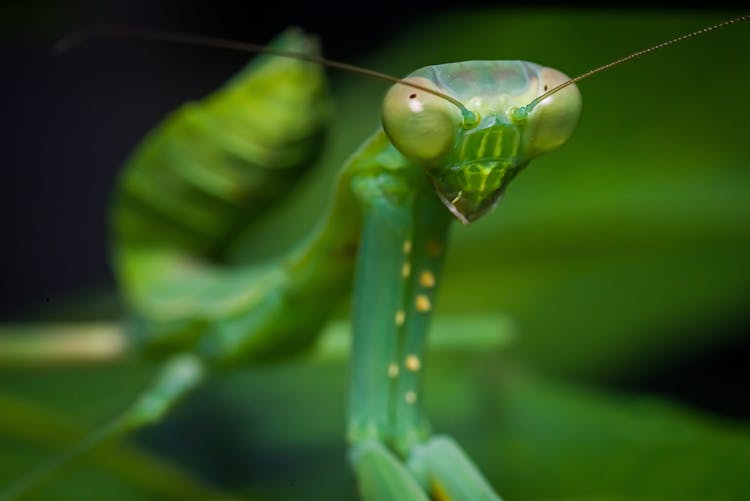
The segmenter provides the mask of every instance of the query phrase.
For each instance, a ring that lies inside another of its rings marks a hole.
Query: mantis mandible
[[[424,485],[436,485],[450,493],[455,481],[469,480],[470,500],[489,488],[452,442],[439,439],[428,441],[424,418],[419,412],[419,382],[426,329],[445,244],[447,225],[453,216],[465,223],[478,218],[493,206],[512,177],[535,155],[555,148],[569,136],[577,118],[578,99],[574,86],[551,97],[525,115],[522,110],[549,89],[568,79],[557,72],[528,63],[502,62],[482,65],[467,63],[418,71],[414,75],[423,87],[433,85],[463,102],[469,114],[443,98],[399,83],[387,95],[384,108],[384,127],[353,158],[343,172],[332,218],[335,230],[323,231],[313,245],[288,261],[287,273],[293,270],[300,275],[271,273],[258,277],[253,272],[217,282],[198,276],[203,270],[188,258],[175,263],[174,256],[138,254],[139,245],[119,247],[118,255],[134,308],[151,324],[148,344],[172,352],[176,347],[197,346],[205,358],[228,362],[267,357],[290,350],[290,345],[276,345],[281,338],[304,345],[307,340],[299,332],[313,332],[327,313],[316,304],[315,311],[305,310],[303,326],[285,318],[289,306],[280,309],[272,294],[258,294],[259,286],[271,292],[284,288],[285,279],[304,290],[303,298],[327,293],[349,274],[354,265],[352,249],[358,249],[355,288],[353,380],[350,430],[355,468],[360,472],[363,495],[375,496],[396,481],[399,494],[411,490],[417,500]],[[247,316],[236,316],[238,328],[227,322],[209,336],[181,314],[170,319],[171,300],[185,301],[182,289],[168,274],[183,274],[186,269],[195,272],[201,287],[214,291],[209,296],[216,302],[190,308],[226,317],[238,304],[223,304],[221,288],[226,287],[227,295],[245,307],[262,297],[271,301]],[[495,72],[508,76],[505,101],[499,103],[477,92],[461,95],[467,83],[454,75],[456,71],[472,82]],[[175,398],[196,381],[200,371],[194,359],[182,357],[172,368],[186,379],[186,388],[176,387]],[[171,404],[172,395],[166,395],[158,413],[133,419],[130,427],[154,419]],[[410,459],[411,473],[404,469],[383,444]],[[154,282],[153,268],[166,276],[163,287]],[[255,283],[244,298],[235,293],[247,283]],[[166,388],[171,391],[179,378],[169,378]],[[414,471],[433,477],[428,483]],[[409,124],[428,129],[415,133]],[[128,218],[115,212],[115,221]],[[431,137],[426,147],[420,136]],[[308,262],[324,269],[307,268]],[[329,264],[324,256],[337,257]],[[456,88],[441,83],[448,79]],[[243,322],[256,326],[248,330]],[[144,262],[152,267],[145,273]]]

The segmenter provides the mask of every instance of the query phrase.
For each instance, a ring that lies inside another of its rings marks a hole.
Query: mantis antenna
[[[433,89],[380,72],[346,63],[309,54],[284,50],[262,45],[214,37],[192,35],[171,31],[126,28],[101,28],[77,31],[61,39],[53,45],[53,51],[58,54],[66,52],[92,38],[101,36],[108,37],[147,40],[176,44],[218,48],[253,54],[267,54],[307,61],[351,73],[365,76],[396,84],[402,84],[432,94],[449,102],[459,109],[466,125],[473,125],[478,120],[478,116],[457,99]],[[518,116],[526,116],[543,100],[569,86],[596,74],[664,48],[728,26],[749,20],[750,14],[745,14],[676,37],[647,48],[639,50],[579,75],[547,91],[516,111]]]
[[[561,84],[553,88],[534,99],[528,104],[520,109],[524,114],[528,114],[542,101],[552,95],[569,86],[589,77],[612,68],[621,64],[634,60],[643,56],[694,37],[708,33],[712,31],[726,27],[730,25],[746,21],[750,19],[750,13],[707,26],[686,34],[678,36],[650,47],[642,49],[620,58],[601,66],[588,71]]]
[[[467,108],[457,99],[437,90],[380,72],[338,61],[300,52],[289,51],[268,46],[215,37],[203,36],[159,30],[107,27],[100,27],[91,29],[76,31],[56,42],[53,46],[53,52],[60,54],[66,52],[92,38],[99,37],[107,37],[154,41],[176,44],[225,49],[245,53],[273,55],[307,61],[351,73],[365,76],[396,84],[402,84],[432,94],[449,102],[460,110],[465,124],[470,126],[478,122],[478,116]]]

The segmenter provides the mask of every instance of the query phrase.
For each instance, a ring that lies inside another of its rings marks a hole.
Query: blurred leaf
[[[594,389],[542,380],[495,349],[485,353],[436,351],[427,360],[425,404],[437,432],[454,435],[507,499],[585,498],[590,499],[706,499],[744,499],[749,493],[744,473],[750,468],[750,429],[744,424],[723,421],[651,398],[612,396]],[[347,364],[341,359],[314,359],[221,374],[176,410],[163,424],[140,432],[138,441],[179,463],[207,482],[231,491],[245,491],[253,499],[341,499],[354,491],[354,481],[347,467],[344,436]],[[39,373],[34,382],[4,379],[3,390],[49,400],[54,394],[64,398],[57,405],[76,408],[76,420],[82,423],[100,423],[120,411],[153,374],[147,367],[121,368]],[[81,481],[101,490],[110,476],[91,466],[92,456],[65,470],[39,492],[78,495]],[[21,448],[16,439],[0,433],[4,453],[0,455],[0,470],[9,474],[23,470],[53,451],[31,447]],[[120,499],[141,499],[130,487]],[[75,388],[75,399],[70,403],[71,388]]]
[[[74,446],[88,433],[46,409],[0,394],[0,435],[13,438],[4,448],[0,457],[0,463],[5,465],[0,483],[0,495],[5,495],[8,485],[19,488],[18,479],[26,481],[30,474],[49,462],[58,452],[50,453],[56,449],[63,450]],[[126,484],[123,489],[118,490],[118,494],[129,493],[121,499],[127,499],[137,492],[140,497],[155,497],[185,498],[197,496],[203,499],[226,500],[233,499],[206,486],[175,468],[135,448],[124,445],[108,443],[94,449],[90,455],[101,469],[115,475],[114,482]],[[24,499],[31,497],[45,499],[50,495],[37,492],[58,472],[54,471],[52,475],[42,477],[42,481],[28,484],[31,490],[22,489]],[[25,459],[31,445],[50,448],[42,455],[29,455],[34,461]],[[56,499],[81,499],[73,496],[76,489],[66,490],[64,496],[56,495]],[[19,447],[16,441],[20,441],[23,446]]]
[[[499,401],[496,415],[483,417],[494,424],[491,438],[486,435],[475,436],[467,445],[475,448],[476,459],[488,467],[500,489],[511,499],[570,498],[603,499],[746,499],[750,494],[750,489],[744,477],[750,466],[750,430],[745,426],[706,417],[656,399],[640,397],[622,398],[572,386],[533,381],[508,387],[495,396]]]
[[[744,474],[750,467],[750,429],[744,424],[717,419],[647,396],[611,396],[600,390],[541,379],[492,352],[484,356],[447,354],[431,355],[425,397],[428,411],[437,432],[454,435],[506,499],[745,499],[750,493]],[[214,482],[231,463],[253,494],[268,492],[266,499],[337,499],[345,497],[354,489],[354,480],[346,467],[346,447],[341,432],[345,422],[345,364],[316,362],[273,367],[233,374],[203,391],[172,423],[165,436],[155,437],[164,447],[192,430],[188,457],[200,457],[204,463],[213,460]],[[222,454],[207,458],[218,446]]]

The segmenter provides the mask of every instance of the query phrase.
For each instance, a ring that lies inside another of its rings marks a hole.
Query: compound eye
[[[576,85],[572,84],[546,98],[537,105],[529,115],[530,155],[536,155],[556,149],[569,139],[577,124],[581,109],[581,95]],[[569,80],[568,76],[559,71],[552,68],[545,67],[539,73],[539,83],[538,96]]]
[[[388,92],[383,100],[382,121],[384,129],[391,142],[402,154],[416,163],[426,165],[437,163],[447,155],[454,146],[458,129],[461,122],[460,112],[456,106],[440,97],[422,90],[402,84],[395,84]],[[411,77],[404,80],[432,89],[438,90],[437,86],[428,79],[420,77]]]

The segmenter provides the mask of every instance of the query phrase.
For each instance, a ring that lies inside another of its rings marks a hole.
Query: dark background
[[[142,135],[166,113],[182,102],[208,93],[243,64],[245,57],[236,53],[118,40],[95,40],[59,58],[49,52],[53,41],[72,30],[102,24],[169,29],[263,43],[289,25],[296,25],[321,35],[326,56],[350,62],[383,42],[399,28],[432,11],[446,8],[446,3],[406,2],[319,3],[296,6],[279,2],[120,2],[9,2],[0,7],[2,30],[0,97],[2,104],[2,152],[4,160],[0,198],[0,210],[4,215],[0,251],[0,318],[7,320],[32,311],[45,303],[54,303],[71,291],[113,283],[107,261],[106,207],[121,162]],[[662,392],[718,413],[750,417],[748,405],[730,397],[749,379],[745,361],[750,352],[749,342],[720,351],[706,353],[644,381],[628,383],[630,388]],[[707,8],[706,3],[693,2],[690,8]],[[631,3],[617,5],[618,9],[637,6]],[[728,388],[726,395],[716,392],[715,388]]]

